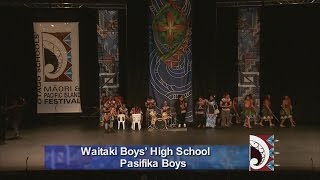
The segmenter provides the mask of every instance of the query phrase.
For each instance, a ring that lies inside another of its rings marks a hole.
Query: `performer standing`
[[[24,107],[26,103],[24,98],[20,97],[18,97],[12,101],[12,105],[9,107],[7,109],[9,113],[9,120],[12,124],[13,129],[15,134],[14,137],[14,139],[21,139],[20,132],[20,125],[22,121],[24,112]]]
[[[238,107],[238,98],[236,97],[234,97],[232,101],[231,116],[232,117],[236,118],[235,119],[236,124],[240,124],[240,119]]]
[[[218,110],[218,106],[214,95],[210,95],[209,100],[207,102],[207,114],[206,123],[206,127],[209,127],[214,128],[216,125],[216,119],[218,115],[216,110]]]
[[[206,106],[206,101],[202,98],[204,97],[199,97],[199,98],[196,104],[196,116],[198,127],[199,128],[203,127],[204,129],[206,125],[206,111],[207,107]]]
[[[265,121],[269,122],[269,126],[271,127],[275,125],[272,123],[273,115],[271,108],[271,97],[272,96],[268,95],[264,98],[262,110],[262,120],[260,121],[260,125],[263,126],[263,121]]]
[[[229,127],[231,123],[230,124],[231,120],[230,110],[232,106],[232,102],[231,101],[230,96],[227,92],[223,97],[221,101],[220,102],[220,107],[222,108],[221,117],[221,126]]]
[[[280,116],[281,120],[280,127],[285,127],[284,124],[284,122],[288,119],[290,120],[291,126],[291,127],[295,127],[295,123],[293,119],[293,114],[291,100],[289,96],[285,96],[282,101],[281,109],[280,112]]]
[[[167,102],[168,101],[164,101],[163,105],[161,109],[161,112],[162,118],[167,124],[169,123],[169,119],[171,116],[170,111],[171,113],[170,108],[170,107]]]
[[[258,118],[257,119],[258,113],[256,111],[255,106],[255,102],[252,94],[249,94],[248,96],[250,100],[251,104],[250,102],[251,106],[251,119],[253,119],[255,125],[259,125]]]
[[[112,107],[106,104],[105,105],[103,109],[104,113],[103,117],[104,121],[105,134],[106,133],[108,133],[112,131],[113,124],[112,124],[113,122],[111,120],[111,109]]]
[[[146,122],[145,122],[146,124],[144,125],[148,126],[150,124],[151,116],[150,118],[150,113],[151,111],[155,111],[156,103],[156,101],[152,98],[154,97],[149,96],[146,101],[145,103],[146,111]]]
[[[174,105],[176,110],[178,122],[178,128],[180,128],[183,123],[183,127],[186,127],[185,119],[186,117],[187,109],[187,105],[188,105],[184,97],[185,96],[180,95],[178,99],[175,103],[175,105]]]
[[[244,109],[243,113],[245,116],[245,121],[243,126],[248,128],[252,128],[251,123],[251,121],[253,121],[255,114],[255,112],[252,99],[249,94],[245,97],[244,104]]]

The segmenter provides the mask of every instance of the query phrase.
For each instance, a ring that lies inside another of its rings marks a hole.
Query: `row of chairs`
[[[131,129],[133,130],[137,129],[135,128],[137,123],[138,126],[138,130],[141,130],[141,123],[142,115],[140,114],[132,114],[132,122]],[[126,116],[123,114],[119,114],[117,120],[118,118],[118,130],[120,130],[121,125],[122,127],[122,129],[125,130],[125,126]]]

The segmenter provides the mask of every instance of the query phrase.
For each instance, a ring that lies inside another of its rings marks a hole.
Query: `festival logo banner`
[[[151,14],[149,30],[149,63],[150,83],[149,94],[154,97],[157,103],[157,109],[159,112],[165,100],[172,108],[179,95],[183,95],[186,99],[188,104],[188,108],[186,117],[186,121],[189,122],[193,121],[192,111],[193,107],[192,98],[192,42],[191,35],[192,31],[191,20],[191,5],[190,0],[177,0],[173,1],[167,0],[150,0],[149,3],[150,14]]]
[[[34,36],[37,72],[37,113],[81,113],[79,82],[79,50],[78,27],[78,22],[56,22],[52,23],[48,22],[37,22],[33,24],[34,26]]]
[[[119,91],[119,57],[118,34],[118,11],[114,10],[98,10],[99,16],[99,24],[97,24],[98,44],[98,58],[100,69],[99,75],[100,79],[100,102],[102,102],[104,97],[103,98],[102,94],[114,96],[118,95]],[[101,109],[101,115],[102,113],[102,106]],[[102,117],[100,121],[103,121]]]
[[[239,62],[238,69],[239,74],[238,79],[238,97],[239,105],[242,105],[244,99],[247,94],[252,94],[255,101],[256,110],[259,110],[260,104],[260,85],[259,81],[260,63],[260,23],[259,8],[240,8],[238,11],[238,62]]]

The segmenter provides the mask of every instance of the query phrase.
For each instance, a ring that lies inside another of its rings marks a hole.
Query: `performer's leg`
[[[248,127],[248,117],[246,115],[243,126],[246,127]]]
[[[179,127],[180,129],[181,125],[181,118],[182,120],[181,114],[177,114],[176,116],[178,128]]]
[[[109,132],[109,123],[108,122],[104,122],[104,125],[105,133]]]
[[[286,119],[284,118],[281,119],[280,127],[286,127],[283,125]]]
[[[227,127],[228,126],[229,126],[233,124],[231,121],[232,119],[230,112],[231,111],[226,111]]]
[[[12,119],[12,126],[14,133],[14,137],[17,138],[19,137],[19,128],[18,117],[17,119],[16,117]]]
[[[295,125],[294,121],[292,117],[289,118],[291,125],[291,127],[295,127]]]
[[[259,125],[262,126],[264,126],[263,122],[268,118],[265,116],[263,116],[260,121]]]
[[[248,128],[252,129],[250,128],[252,128],[251,123],[251,118],[248,118]]]
[[[196,116],[196,120],[197,126],[199,129],[201,126],[201,115],[197,114]]]
[[[213,119],[213,124],[212,128],[214,128],[216,125],[217,115],[213,115],[212,121]]]
[[[272,123],[272,117],[270,117],[268,118],[269,122],[269,126],[271,127],[275,125]]]
[[[227,127],[227,115],[226,111],[223,111],[223,115],[222,122],[224,127]]]
[[[183,113],[182,115],[182,119],[183,127],[186,127],[186,113]]]
[[[206,117],[207,116],[203,115],[202,120],[202,125],[204,129],[206,126]]]

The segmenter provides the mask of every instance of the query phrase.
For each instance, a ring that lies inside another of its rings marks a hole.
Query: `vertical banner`
[[[192,42],[191,35],[192,31],[191,22],[191,5],[190,0],[178,0],[174,1],[156,0],[150,0],[149,3],[150,14],[149,39],[149,68],[150,78],[149,94],[154,97],[157,102],[158,111],[166,100],[171,107],[172,107],[179,95],[183,95],[186,99],[188,103],[188,108],[186,117],[186,121],[189,122],[193,121],[192,111],[193,107],[192,98]]]
[[[55,23],[47,22],[37,22],[33,24],[34,26],[34,35],[36,59],[37,71],[37,113],[81,113],[79,78],[79,47],[78,22],[53,22]]]
[[[100,102],[102,102],[102,94],[104,93],[113,96],[119,94],[119,57],[118,34],[118,11],[114,10],[99,10],[99,24],[97,24],[98,46],[98,60],[100,68],[99,76],[100,80]],[[99,109],[102,111],[102,108]],[[102,117],[101,120],[102,122]]]
[[[119,59],[118,36],[118,11],[112,10],[99,10],[99,24],[97,25],[98,43],[98,59],[100,67],[100,90],[107,92],[112,95],[118,94],[119,84]]]
[[[238,78],[238,97],[239,105],[243,105],[243,100],[247,94],[252,94],[254,99],[257,110],[260,106],[260,85],[259,81],[260,63],[260,23],[259,8],[240,8],[238,11],[238,63],[239,61],[238,70],[239,74]]]

